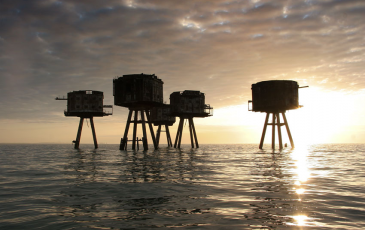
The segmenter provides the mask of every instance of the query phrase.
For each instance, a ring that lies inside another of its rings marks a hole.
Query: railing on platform
[[[210,106],[210,104],[205,104],[204,108],[204,112],[208,114],[208,116],[212,116],[213,114],[213,107]]]

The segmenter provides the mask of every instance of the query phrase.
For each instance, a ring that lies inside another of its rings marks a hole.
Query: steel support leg
[[[94,146],[96,150],[98,147],[96,135],[94,124],[93,119],[93,117],[91,117],[90,120],[91,127],[93,136]]]
[[[74,148],[77,149],[79,148],[79,145],[80,143],[82,130],[84,118],[82,117],[80,117],[80,119],[78,131],[76,139]]]
[[[263,130],[260,143],[259,148],[260,149],[262,149],[263,145],[266,132],[268,121],[270,113],[268,113],[266,114],[265,123],[263,129]]]

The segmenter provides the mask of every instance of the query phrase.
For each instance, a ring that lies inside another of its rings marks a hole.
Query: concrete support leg
[[[74,147],[75,149],[79,149],[79,145],[80,143],[82,130],[84,118],[80,117],[80,119],[78,131]]]
[[[130,110],[129,112],[128,119],[127,121],[124,135],[120,145],[120,150],[126,150],[127,140],[128,133],[130,124],[131,123],[131,119],[133,111],[134,110]]]
[[[158,128],[156,134],[156,141],[158,147],[159,145],[161,131],[161,125],[162,127],[161,123],[159,126],[158,124]]]
[[[267,113],[266,116],[265,123],[264,125],[262,134],[260,143],[259,148],[260,149],[262,149],[264,141],[265,136],[268,123],[268,121],[270,113]]]
[[[170,134],[168,125],[165,125],[165,129],[167,138],[168,147],[172,147],[172,143],[171,136]]]
[[[183,124],[185,120],[185,118],[180,118],[181,120],[181,125],[179,135],[178,148],[180,148],[181,144],[183,129],[184,125]]]
[[[184,119],[180,117],[180,120],[176,136],[174,146],[174,148],[176,148],[179,141],[179,137],[181,137],[180,134],[181,131],[182,133],[183,123]]]
[[[272,115],[272,149],[275,149],[275,128],[276,122],[275,124],[276,119],[276,115],[274,112]]]
[[[148,150],[148,144],[147,137],[146,126],[145,122],[146,123],[144,115],[144,110],[141,110],[141,117],[142,123],[143,139],[143,144],[144,150]]]
[[[296,147],[294,145],[293,138],[292,138],[290,130],[288,124],[285,114],[285,112],[283,112],[282,115],[284,120],[284,124],[286,128],[289,138],[292,148]]]
[[[158,144],[157,144],[153,128],[152,123],[150,118],[150,114],[148,110],[145,110],[146,116],[148,121],[147,121],[150,131],[152,139],[154,146],[154,147],[157,151],[158,147]]]
[[[98,147],[96,135],[94,124],[93,119],[93,117],[91,117],[90,120],[91,127],[93,136],[94,146],[96,150]]]
[[[193,131],[195,142],[196,148],[199,148],[199,146],[196,132],[193,120],[193,118],[189,118],[190,120],[189,121],[191,122],[191,126]]]
[[[194,148],[194,142],[193,138],[192,125],[191,120],[193,119],[189,118],[188,121],[189,119],[189,130],[191,142],[191,147]]]
[[[134,110],[134,114],[133,129],[133,135],[132,146],[132,150],[135,150],[136,148],[136,140],[137,126],[138,114],[138,110]]]
[[[279,144],[279,148],[280,150],[283,149],[282,140],[281,128],[280,117],[280,113],[278,113],[276,114],[277,120],[277,124],[278,134]]]

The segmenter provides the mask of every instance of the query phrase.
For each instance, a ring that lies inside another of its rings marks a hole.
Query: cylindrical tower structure
[[[269,81],[262,81],[252,85],[252,111],[259,112],[273,112],[290,110],[299,108],[298,95],[298,90],[299,86],[296,81],[288,80],[271,80]]]
[[[252,103],[252,107],[251,111],[258,112],[265,112],[267,113],[264,126],[259,148],[262,149],[263,144],[267,127],[267,125],[272,125],[272,149],[276,148],[275,147],[275,127],[277,127],[278,133],[279,144],[279,148],[282,149],[283,147],[282,143],[281,126],[285,125],[291,145],[294,149],[294,144],[285,114],[286,110],[291,110],[296,109],[301,107],[299,104],[298,89],[301,88],[296,81],[288,80],[271,80],[269,81],[262,81],[252,85],[252,100],[249,101],[249,104]],[[272,122],[270,123],[268,122],[270,114],[272,114]],[[282,115],[284,123],[280,123],[280,114]]]

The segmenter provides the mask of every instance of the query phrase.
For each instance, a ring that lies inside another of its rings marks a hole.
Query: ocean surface
[[[179,150],[162,146],[160,150],[136,151],[119,151],[117,145],[100,145],[98,150],[94,150],[92,145],[81,144],[81,150],[75,150],[72,145],[0,144],[0,229],[163,229],[175,228],[186,229],[365,229],[365,144],[324,144],[271,151],[269,145],[265,146],[266,150],[259,150],[257,145],[203,145],[198,149],[192,149],[186,144]]]

